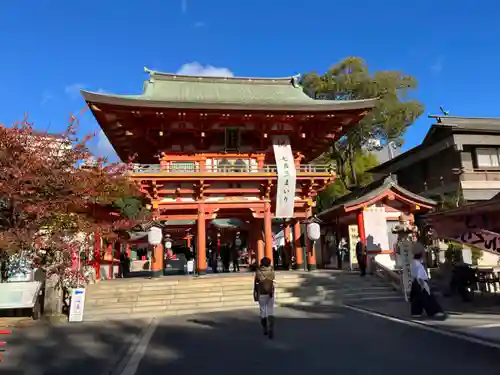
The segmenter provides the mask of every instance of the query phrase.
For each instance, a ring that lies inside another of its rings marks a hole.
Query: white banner
[[[358,240],[359,235],[358,230],[358,226],[356,225],[349,225],[348,227],[349,241],[349,264],[350,270],[354,270],[354,269],[359,267],[356,255],[356,247]]]
[[[285,135],[281,135],[277,136],[273,136],[273,146],[275,158],[277,166],[278,180],[276,202],[276,209],[275,218],[290,218],[294,217],[294,202],[296,190],[296,171],[292,152],[289,137]]]

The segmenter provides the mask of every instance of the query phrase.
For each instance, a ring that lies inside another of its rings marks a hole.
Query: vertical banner
[[[273,147],[277,168],[278,180],[276,202],[276,207],[275,218],[294,218],[294,201],[296,189],[296,172],[295,165],[290,143],[289,137],[285,135],[279,135],[277,136],[273,136]]]
[[[356,225],[349,225],[348,227],[349,241],[349,268],[351,271],[355,269],[355,267],[358,268],[358,264],[356,254],[356,247],[358,240],[359,235],[358,230],[358,226]]]

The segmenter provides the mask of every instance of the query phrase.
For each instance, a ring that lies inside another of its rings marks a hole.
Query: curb
[[[373,316],[376,316],[412,326],[416,328],[424,329],[430,331],[443,335],[460,339],[500,350],[500,341],[482,337],[478,335],[459,331],[434,325],[424,321],[415,320],[385,313],[373,309],[347,304],[342,305],[351,310],[369,314]]]

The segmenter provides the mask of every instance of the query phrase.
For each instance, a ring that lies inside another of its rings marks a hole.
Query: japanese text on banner
[[[276,198],[276,218],[292,218],[294,215],[294,201],[296,189],[296,172],[295,165],[290,143],[288,136],[273,136],[273,147],[277,168],[278,178],[278,182]]]

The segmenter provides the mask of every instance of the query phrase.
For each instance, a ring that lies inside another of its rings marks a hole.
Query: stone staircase
[[[104,281],[89,286],[86,295],[84,321],[97,321],[183,315],[198,313],[256,308],[252,297],[253,285],[253,275],[249,273],[241,274],[208,275],[203,277],[175,276],[154,279],[133,278]],[[276,278],[276,304],[281,305],[335,305],[363,300],[387,300],[402,299],[400,295],[385,281],[373,276],[362,278],[357,274],[331,270],[310,272],[278,272]]]

